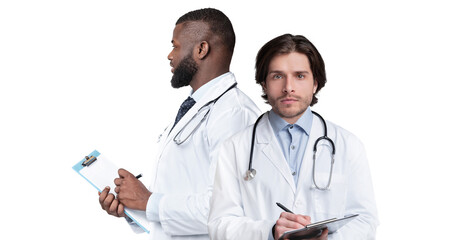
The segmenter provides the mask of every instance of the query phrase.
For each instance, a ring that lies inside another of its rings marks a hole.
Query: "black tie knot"
[[[181,105],[177,114],[174,125],[175,126],[180,120],[188,111],[192,106],[196,103],[194,99],[190,97],[188,97]]]

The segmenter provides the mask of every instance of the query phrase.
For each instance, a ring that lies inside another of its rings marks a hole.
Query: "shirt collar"
[[[221,75],[211,80],[199,88],[195,92],[192,90],[191,89],[190,96],[196,101],[194,102],[198,102],[208,91],[210,89],[214,86],[225,77],[230,74],[232,74],[231,72],[227,72],[227,73]]]
[[[299,118],[295,124],[292,124],[299,126],[308,136],[311,130],[313,118],[313,114],[311,113],[311,109],[308,107],[301,117]],[[270,110],[269,115],[269,121],[273,129],[276,134],[285,128],[289,124],[272,110]]]

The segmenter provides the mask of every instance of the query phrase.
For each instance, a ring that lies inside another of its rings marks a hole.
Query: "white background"
[[[283,33],[303,34],[313,42],[325,59],[328,83],[319,95],[320,102],[313,108],[326,118],[346,128],[362,139],[366,146],[369,158],[381,223],[378,229],[377,239],[466,239],[470,232],[471,198],[471,103],[470,88],[472,59],[471,8],[467,1],[284,1],[222,3],[215,1],[124,1],[120,0],[44,1],[6,1],[0,2],[0,175],[1,239],[102,239],[147,239],[148,235],[134,235],[123,220],[110,217],[99,208],[97,192],[71,169],[72,165],[96,148],[119,165],[136,173],[144,173],[143,181],[147,183],[159,134],[174,117],[178,107],[188,94],[189,88],[175,90],[170,87],[171,72],[167,56],[171,48],[172,31],[177,18],[191,10],[210,6],[223,10],[232,21],[238,38],[231,69],[239,81],[239,85],[264,111],[269,109],[260,97],[261,91],[254,79],[254,64],[257,51],[266,42]]]

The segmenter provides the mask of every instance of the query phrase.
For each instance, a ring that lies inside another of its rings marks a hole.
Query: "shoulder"
[[[256,111],[258,112],[259,110],[255,103],[242,91],[239,88],[235,87],[231,89],[220,98],[215,104],[215,108],[233,108],[240,109],[248,111]]]
[[[227,92],[218,99],[215,103],[212,111],[209,117],[216,120],[219,119],[239,119],[245,121],[245,126],[252,123],[252,122],[260,114],[260,110],[256,105],[246,94],[236,87],[234,87]]]
[[[235,87],[231,89],[220,97],[211,108],[206,124],[206,129],[209,139],[211,145],[217,142],[213,139],[225,140],[229,137],[241,131],[249,125],[253,124],[255,120],[259,115],[260,111],[253,101],[241,91]]]

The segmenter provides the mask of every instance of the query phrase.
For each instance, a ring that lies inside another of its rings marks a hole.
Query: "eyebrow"
[[[273,71],[269,71],[268,74],[272,74],[276,73],[277,74],[284,73],[283,71],[277,70],[271,70]],[[305,71],[303,70],[301,71],[293,71],[297,74],[305,73],[303,74],[309,74],[309,71]]]
[[[309,74],[309,71],[295,71],[295,73],[299,74],[303,73],[304,74]]]

